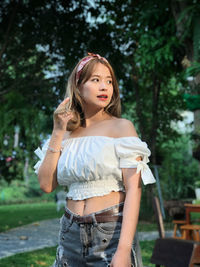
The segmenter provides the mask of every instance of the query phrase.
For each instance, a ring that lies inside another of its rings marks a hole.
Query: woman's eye
[[[107,82],[108,84],[112,84],[112,80],[108,80]]]
[[[98,78],[94,78],[93,80],[92,78],[92,81],[97,82],[100,80]]]

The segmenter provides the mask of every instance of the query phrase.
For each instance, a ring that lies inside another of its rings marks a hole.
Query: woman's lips
[[[100,100],[105,101],[108,99],[108,96],[103,94],[101,95],[96,96],[100,99]]]

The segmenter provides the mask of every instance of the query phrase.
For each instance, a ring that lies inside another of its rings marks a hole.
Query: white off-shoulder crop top
[[[145,185],[153,183],[156,181],[148,165],[150,153],[146,143],[141,141],[138,137],[127,137],[115,138],[103,136],[85,136],[83,137],[70,138],[62,141],[62,152],[58,162],[57,171],[57,179],[59,185],[67,186],[68,188],[67,198],[75,200],[81,200],[97,196],[102,196],[114,191],[125,191],[122,179],[122,172],[121,168],[137,168],[137,173],[141,171],[141,177]],[[35,150],[35,153],[40,159],[34,167],[36,172],[37,173],[46,153],[49,142],[49,139],[40,150],[40,148]],[[140,156],[142,159],[140,162],[135,159]]]

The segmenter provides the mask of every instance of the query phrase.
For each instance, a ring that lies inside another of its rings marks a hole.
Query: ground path
[[[57,245],[59,228],[59,219],[52,219],[50,220],[46,220],[12,229],[6,232],[0,233],[0,258],[7,257],[19,253],[31,251],[48,247],[52,247]],[[140,241],[149,240],[154,240],[158,238],[158,234],[157,230],[152,232],[140,232],[138,233]],[[169,231],[165,234],[168,236],[172,236],[172,231]]]

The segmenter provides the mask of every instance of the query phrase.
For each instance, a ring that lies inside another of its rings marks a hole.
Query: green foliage
[[[197,76],[195,75],[199,74],[200,70],[200,63],[196,61],[194,61],[191,66],[186,69],[186,78],[192,76]]]
[[[200,27],[199,27],[200,25],[199,12],[197,16],[197,13],[194,19],[194,26],[193,26],[194,28],[193,43],[194,56],[194,60],[199,61],[200,59]],[[200,13],[200,6],[199,4],[199,10],[198,10]]]
[[[11,180],[13,181],[9,185],[2,187],[1,185],[0,190],[0,203],[4,203],[8,202],[12,200],[17,201],[23,201],[21,200],[25,199],[25,195],[27,190],[23,182],[19,180],[15,179],[17,180]]]
[[[200,95],[194,95],[188,94],[184,94],[184,99],[186,100],[187,108],[192,111],[200,109]]]
[[[62,189],[60,185],[52,192],[48,194],[44,193],[40,188],[40,187],[37,176],[33,173],[31,174],[30,174],[28,179],[26,182],[18,179],[13,180],[9,183],[2,179],[0,185],[0,205],[2,204],[17,203],[36,202],[43,201],[55,201],[55,199],[56,193]]]
[[[2,147],[6,149],[2,149],[2,152],[0,152],[0,171],[1,169],[0,175],[0,179],[4,179],[4,177],[6,181],[11,182],[13,179],[17,179],[22,180],[23,178],[23,174],[25,158],[25,154],[23,149],[19,148],[12,149],[12,148],[5,146]]]
[[[161,167],[159,171],[160,180],[164,199],[172,199],[191,198],[195,198],[194,191],[194,183],[200,179],[198,167],[198,163],[192,156],[192,145],[190,140],[188,136],[182,136],[175,142],[169,140],[168,143],[163,144],[163,146],[165,153],[163,162]]]
[[[200,59],[200,26],[199,28],[200,22],[199,16],[200,8],[200,4],[198,1],[192,0],[194,1],[190,1],[184,0],[186,1],[181,1],[180,5],[182,10],[181,11],[177,19],[177,22],[179,31],[178,33],[180,36],[181,41],[185,41],[185,39],[188,45],[188,39],[191,38],[193,42],[194,60],[197,61]]]
[[[194,187],[195,188],[200,188],[200,180],[196,181],[195,180]]]
[[[57,191],[55,191],[50,194],[46,194],[40,189],[40,185],[37,177],[35,173],[30,173],[28,177],[28,181],[26,183],[27,190],[26,192],[26,196],[29,197],[42,197],[40,198],[44,199],[44,197],[48,196],[49,200],[50,198],[52,201],[55,196],[55,192]]]
[[[0,42],[0,66],[1,72],[0,99],[0,139],[3,143],[0,153],[0,179],[5,179],[9,182],[15,178],[23,180],[23,174],[25,158],[29,157],[30,167],[36,160],[33,151],[52,129],[52,114],[59,101],[63,98],[66,79],[76,62],[88,51],[99,53],[108,58],[114,67],[119,81],[123,108],[123,116],[133,121],[141,138],[147,142],[152,152],[152,163],[161,164],[165,156],[163,143],[177,139],[178,133],[171,125],[171,121],[177,121],[181,119],[178,111],[186,109],[185,103],[182,96],[187,91],[185,77],[182,72],[182,60],[189,48],[184,38],[193,44],[194,39],[196,52],[199,45],[199,29],[197,25],[199,5],[196,1],[183,1],[185,8],[177,21],[173,11],[180,5],[179,1],[172,1],[171,6],[168,1],[151,0],[137,1],[133,5],[132,1],[74,1],[35,1],[31,0],[18,2],[9,0],[0,2],[0,32],[3,37]],[[13,149],[15,126],[20,126],[19,147]],[[32,183],[30,195],[41,194],[37,184],[34,184],[34,178],[31,178]],[[199,72],[198,61],[186,71],[188,75]],[[178,30],[178,26],[182,27],[183,32]],[[180,33],[185,35],[180,39]],[[12,156],[12,161],[7,160]]]
[[[153,163],[159,163],[159,148],[162,143],[169,139],[175,140],[178,135],[177,131],[171,127],[171,121],[176,121],[181,120],[178,110],[185,109],[185,104],[182,95],[184,91],[184,82],[183,75],[179,74],[181,70],[180,59],[182,55],[180,40],[176,36],[176,26],[167,1],[142,1],[142,3],[138,2],[133,5],[129,2],[123,3],[123,8],[111,4],[109,11],[113,15],[115,22],[112,28],[116,44],[115,49],[118,47],[116,63],[117,73],[120,79],[123,110],[123,116],[133,121],[136,126],[139,134],[148,144],[152,152],[152,159]],[[109,16],[107,23],[111,24]],[[113,52],[113,58],[115,58],[115,52]]]
[[[0,33],[2,37],[0,41],[0,74],[1,78],[0,93],[0,139],[3,144],[6,139],[8,144],[1,146],[0,157],[0,178],[9,181],[16,178],[23,179],[23,166],[27,155],[30,160],[30,164],[33,165],[33,152],[45,134],[51,132],[53,111],[58,104],[59,100],[63,98],[66,75],[80,56],[85,53],[85,39],[88,34],[88,29],[84,14],[85,9],[89,7],[85,3],[75,1],[58,1],[56,4],[50,0],[42,2],[29,0],[20,2],[12,1],[1,1],[0,6]],[[19,147],[17,152],[13,147],[15,130],[16,125],[20,126],[19,141]],[[7,157],[12,157],[15,153],[13,161],[8,164],[5,162]],[[76,34],[80,32],[83,34]]]

